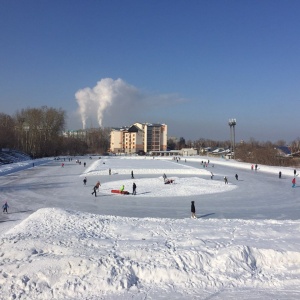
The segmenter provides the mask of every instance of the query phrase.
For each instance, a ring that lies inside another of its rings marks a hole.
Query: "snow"
[[[71,160],[35,159],[35,166],[30,162],[0,166],[0,200],[9,204],[8,214],[0,214],[0,299],[300,299],[300,249],[299,222],[300,206],[298,185],[292,189],[293,168],[259,166],[257,171],[251,169],[251,165],[230,160],[211,158],[206,168],[200,161],[208,162],[208,157],[186,157],[177,162],[168,157],[155,158],[135,157],[82,157]],[[133,181],[137,186],[137,196],[112,194],[111,189],[119,189],[122,184],[131,194]],[[92,188],[98,180],[102,183],[97,197],[91,196]],[[195,201],[197,220],[190,218],[190,201]],[[164,184],[163,173],[174,180],[174,184]],[[83,185],[83,177],[87,177],[87,186]],[[282,179],[278,178],[278,171],[282,171]],[[228,177],[229,183],[224,183],[224,176]],[[235,179],[234,174],[239,174],[239,180]],[[131,170],[135,178],[131,179]],[[81,160],[81,165],[74,161]]]

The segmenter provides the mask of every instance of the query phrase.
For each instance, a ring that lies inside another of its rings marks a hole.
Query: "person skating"
[[[224,183],[227,184],[228,184],[228,180],[226,176],[224,176]]]
[[[93,188],[92,196],[94,193],[95,195],[96,198],[97,196],[97,190],[99,190],[99,188],[98,181],[97,183]],[[100,185],[100,182],[99,183]]]
[[[237,181],[238,179],[238,174],[235,174],[235,177]]]
[[[111,168],[109,168],[109,175],[111,175]]]
[[[279,173],[279,179],[280,179],[282,174],[280,170]]]
[[[191,218],[192,218],[196,219],[196,213],[195,215],[196,211],[194,201],[191,201]]]
[[[137,184],[133,183],[133,193],[131,194],[136,195],[136,185]]]
[[[131,178],[134,179],[134,175],[132,170],[131,173]]]
[[[292,181],[292,187],[294,188],[296,185],[296,178],[294,177]]]
[[[87,180],[86,176],[83,180],[84,185],[86,185],[87,181]]]
[[[3,209],[3,214],[4,212],[8,213],[8,209],[9,207],[7,203],[7,200],[2,207]]]

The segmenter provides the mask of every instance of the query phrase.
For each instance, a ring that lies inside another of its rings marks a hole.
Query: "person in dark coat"
[[[134,179],[134,175],[132,170],[131,173],[131,178]]]
[[[97,193],[96,193],[98,189],[98,187],[96,184],[93,189],[92,196],[94,193],[96,198],[97,197]]]
[[[279,173],[279,179],[280,179],[282,174],[280,170]]]
[[[84,185],[86,185],[87,181],[87,180],[86,176],[83,181]]]
[[[191,201],[191,218],[197,219],[196,218],[196,214],[195,216],[196,211],[194,201]]]
[[[137,184],[133,183],[133,193],[131,194],[136,195],[136,185]]]
[[[238,180],[238,174],[235,175],[236,180]]]
[[[2,207],[3,209],[3,214],[4,212],[8,213],[8,209],[9,207],[7,203],[7,200]]]

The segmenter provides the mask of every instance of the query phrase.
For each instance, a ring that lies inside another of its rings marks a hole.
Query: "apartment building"
[[[116,128],[112,129],[110,137],[110,151],[117,154],[123,153],[128,154],[132,154],[137,153],[141,151],[147,152],[154,151],[166,151],[167,147],[167,125],[163,124],[140,123],[136,123],[129,127]]]

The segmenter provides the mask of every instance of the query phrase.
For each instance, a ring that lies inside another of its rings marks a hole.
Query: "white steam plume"
[[[129,85],[121,79],[114,80],[110,78],[104,78],[97,82],[96,86],[92,88],[87,87],[76,92],[75,97],[79,106],[78,111],[81,117],[83,129],[86,129],[87,120],[93,121],[97,115],[98,126],[102,126],[104,114],[106,111],[106,122],[110,123],[110,126],[117,126],[126,124],[132,122],[152,120],[151,121],[157,122],[157,118],[163,121],[163,118],[159,118],[159,115],[165,115],[165,108],[169,110],[176,105],[186,101],[175,94],[155,94],[155,95],[139,91],[136,87]]]
[[[96,110],[97,114],[97,119],[100,127],[102,126],[103,116],[104,111],[123,95],[130,90],[132,91],[135,89],[128,85],[121,79],[114,80],[110,78],[106,78],[99,81],[94,88],[85,88],[80,90],[76,92],[75,97],[79,106],[79,112],[81,117],[83,128],[84,130],[86,127],[86,122],[89,116],[92,116]]]

